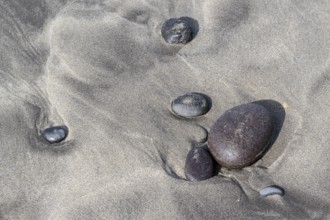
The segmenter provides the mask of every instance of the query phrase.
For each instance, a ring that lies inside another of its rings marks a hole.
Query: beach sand
[[[330,99],[330,1],[267,1],[223,0],[189,1],[149,0],[119,1],[87,0],[83,1],[47,0],[0,0],[0,9],[0,219],[66,220],[81,219],[330,219],[330,155],[329,151]],[[214,122],[228,109],[248,102],[259,102],[272,112],[276,127],[270,148],[262,158],[254,164],[241,170],[230,170],[222,168],[218,174],[210,179],[198,182],[187,181],[184,172],[185,160],[190,149],[207,144],[197,142],[204,135],[203,128],[209,131]],[[170,111],[170,103],[173,98],[191,92],[206,93],[212,100],[212,109],[205,116],[194,119],[176,118]],[[196,20],[194,40],[185,45],[169,45],[161,38],[160,29],[165,20],[185,16]],[[67,125],[70,135],[61,144],[49,144],[42,137],[42,130],[53,125]],[[285,190],[285,196],[259,197],[259,190],[274,183]]]

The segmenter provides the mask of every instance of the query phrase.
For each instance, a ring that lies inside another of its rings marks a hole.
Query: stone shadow
[[[270,112],[273,124],[273,130],[272,135],[267,146],[261,155],[259,159],[263,157],[270,149],[273,145],[277,139],[283,126],[285,120],[285,116],[286,116],[285,110],[281,103],[278,102],[273,100],[260,100],[258,101],[252,102],[261,105],[267,109]]]

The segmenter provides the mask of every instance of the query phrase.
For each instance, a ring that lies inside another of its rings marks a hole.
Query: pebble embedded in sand
[[[181,18],[171,18],[167,20],[166,20],[161,29],[161,33],[165,41],[170,44],[185,44],[191,41],[192,39],[192,29],[189,24],[188,22]]]
[[[182,96],[180,96],[171,101],[171,109],[173,114],[177,116],[187,118],[191,118],[200,116],[204,115],[210,110],[211,106],[211,105],[208,101],[205,95],[200,93],[196,93],[192,92],[193,93],[188,93]]]
[[[212,127],[209,134],[208,141],[210,152],[218,163],[222,166],[231,169],[240,169],[254,163],[261,155],[266,148],[272,134],[273,127],[270,112],[264,107],[258,104],[252,103],[237,106],[225,112],[215,123]]]
[[[259,191],[260,196],[265,197],[273,195],[276,195],[283,196],[285,193],[284,189],[276,185],[270,185],[272,186],[268,186],[264,188]]]
[[[45,129],[43,133],[43,135],[44,139],[48,141],[48,142],[52,144],[55,143],[59,143],[63,141],[67,137],[68,133],[68,127],[64,126],[53,126],[55,127],[50,127]]]
[[[214,174],[214,162],[212,157],[209,152],[208,148],[205,145],[204,147],[200,147],[192,149],[188,154],[186,159],[185,166],[185,175],[188,180],[193,181],[198,181],[205,180],[211,178]]]

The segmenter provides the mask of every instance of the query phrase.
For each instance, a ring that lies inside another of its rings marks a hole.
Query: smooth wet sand
[[[65,219],[301,219],[330,219],[330,155],[329,151],[330,99],[330,1],[248,1],[242,0],[170,1],[166,0],[122,1],[54,1],[48,0],[10,1],[0,0],[0,219]],[[208,130],[220,115],[234,106],[258,101],[271,110],[277,125],[272,146],[259,162],[240,171],[221,170],[218,176],[199,182],[185,181],[184,168],[186,156],[190,149],[200,145],[198,141],[203,133],[201,126]],[[175,117],[169,111],[171,99],[189,92],[206,93],[212,100],[212,110],[204,117],[186,120]],[[184,46],[168,46],[161,38],[160,27],[167,18],[187,16],[198,21],[198,32],[193,41]],[[69,135],[65,142],[52,146],[40,137],[42,129],[53,125],[66,125],[69,129]],[[274,183],[285,190],[285,196],[259,197],[259,190]]]

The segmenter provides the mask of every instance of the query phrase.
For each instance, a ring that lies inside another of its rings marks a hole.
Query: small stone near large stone
[[[66,138],[68,134],[68,127],[64,126],[53,126],[55,127],[50,127],[45,129],[43,132],[43,136],[45,140],[52,144],[55,143],[59,143],[66,139]]]
[[[188,22],[181,18],[171,18],[167,20],[166,20],[163,25],[161,29],[161,32],[162,36],[167,43],[172,44],[185,44],[191,41],[192,39],[192,29],[188,23]]]
[[[260,190],[259,193],[260,196],[265,197],[273,195],[276,195],[283,196],[285,193],[284,189],[276,185],[270,185],[272,186],[268,186]]]
[[[268,144],[272,133],[273,127],[270,113],[266,108],[261,105],[253,103],[245,104],[233,108],[224,113],[215,123],[211,129],[208,138],[208,144],[211,153],[217,162],[222,166],[231,169],[240,169],[252,164],[261,156]]]
[[[208,148],[206,146],[204,147],[198,147],[193,149],[188,153],[185,164],[185,175],[188,180],[193,181],[198,181],[205,180],[211,178],[214,174],[214,161],[209,152]]]
[[[210,110],[211,106],[206,97],[204,94],[192,92],[193,93],[188,93],[182,96],[180,96],[171,101],[171,109],[173,114],[180,117],[188,118],[192,118],[204,115]]]

